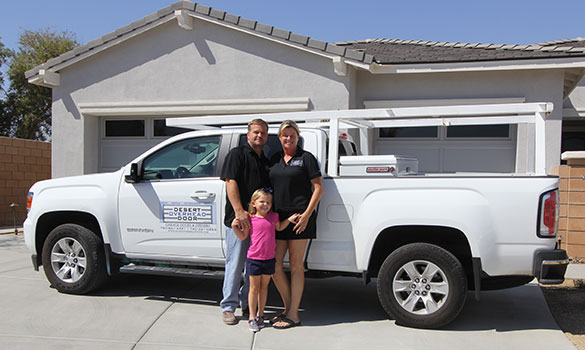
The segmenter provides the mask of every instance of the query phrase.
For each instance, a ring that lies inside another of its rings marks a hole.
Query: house
[[[555,109],[546,122],[547,150],[546,167],[551,170],[560,164],[562,133],[566,133],[566,147],[573,149],[583,139],[585,104],[585,86],[579,84],[585,73],[585,38],[530,45],[505,45],[389,40],[381,39],[334,43],[325,42],[192,2],[181,1],[38,66],[26,73],[29,82],[53,88],[52,177],[58,177],[115,170],[161,140],[182,131],[165,125],[166,117],[245,113],[459,104],[481,104],[515,102],[553,102]],[[381,129],[373,131],[372,152],[412,155],[418,157],[420,170],[431,172],[476,171],[501,172],[530,172],[534,165],[530,155],[532,136],[528,126],[497,125],[476,127],[435,127],[411,129]]]

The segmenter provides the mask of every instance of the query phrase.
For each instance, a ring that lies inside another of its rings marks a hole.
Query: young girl
[[[248,230],[241,230],[239,220],[234,219],[232,223],[232,227],[239,239],[244,240],[250,235],[250,246],[247,255],[246,270],[250,277],[250,287],[248,299],[250,314],[248,322],[250,331],[257,332],[263,324],[263,318],[264,310],[267,298],[268,287],[271,277],[275,270],[275,230],[281,231],[287,227],[290,222],[295,222],[297,218],[298,214],[294,214],[286,220],[279,222],[278,214],[271,211],[272,203],[272,199],[271,190],[263,189],[259,189],[253,193],[249,207],[251,228]]]

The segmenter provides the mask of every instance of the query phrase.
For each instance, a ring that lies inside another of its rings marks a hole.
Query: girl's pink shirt
[[[258,260],[267,260],[275,258],[275,224],[278,222],[279,218],[277,213],[270,211],[266,217],[261,217],[253,215],[250,219],[251,224],[250,239],[250,246],[247,255],[248,258]]]

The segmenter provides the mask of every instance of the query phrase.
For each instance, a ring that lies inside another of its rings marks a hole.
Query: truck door
[[[121,182],[119,202],[120,228],[125,251],[130,253],[165,256],[178,256],[204,258],[224,258],[221,241],[224,199],[225,195],[224,182],[219,179],[220,165],[218,159],[222,136],[205,136],[180,140],[156,151],[144,159],[142,165],[143,180],[137,183]]]

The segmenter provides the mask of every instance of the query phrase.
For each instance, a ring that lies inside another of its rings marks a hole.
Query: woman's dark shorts
[[[253,276],[268,275],[273,275],[275,271],[275,263],[276,259],[275,258],[267,260],[258,260],[247,258],[246,261],[246,271],[249,275]]]
[[[316,225],[317,212],[314,211],[309,220],[308,224],[306,228],[302,233],[296,234],[293,229],[295,224],[291,223],[282,231],[276,231],[276,240],[287,240],[310,239],[315,239],[317,230]],[[288,218],[292,215],[296,213],[302,213],[302,211],[282,211],[278,211],[280,221],[284,220]]]

